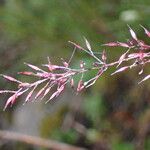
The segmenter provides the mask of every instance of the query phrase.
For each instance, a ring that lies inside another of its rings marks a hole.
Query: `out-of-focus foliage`
[[[81,1],[74,0],[0,0],[0,73],[10,74],[15,76],[15,72],[25,69],[23,62],[29,62],[35,64],[45,63],[47,55],[54,61],[60,63],[60,57],[67,58],[71,55],[72,47],[67,41],[70,40],[85,46],[83,35],[89,40],[94,50],[101,51],[105,48],[100,45],[112,41],[124,41],[129,38],[127,23],[136,31],[137,35],[144,39],[143,34],[143,30],[138,26],[141,24],[149,29],[150,27],[150,0],[79,0]],[[55,110],[55,104],[49,104],[43,106],[46,110],[43,118],[40,123],[39,132],[43,137],[50,138],[94,150],[126,150],[141,149],[150,150],[150,116],[149,105],[150,87],[148,82],[140,86],[137,85],[138,77],[135,77],[135,71],[112,77],[108,76],[112,70],[105,75],[94,86],[87,90],[80,96],[75,97],[75,93],[71,92],[66,93],[68,99],[66,105],[58,101],[60,106]],[[10,128],[13,123],[13,116],[16,106],[6,112],[2,112],[5,97],[1,96],[1,101],[0,126],[2,129]],[[4,143],[0,145],[1,149],[22,149],[37,149],[34,147],[30,147],[20,144]],[[73,60],[73,66],[79,66],[79,60],[91,61],[83,53],[77,52],[76,56]],[[124,50],[117,48],[107,48],[109,54],[110,60],[117,58],[118,53]],[[12,87],[1,80],[0,88],[7,87],[8,89]],[[88,78],[92,75],[90,74],[84,78]],[[48,111],[53,107],[54,111]],[[28,124],[34,121],[34,117]],[[145,41],[150,42],[147,38]],[[40,114],[33,114],[38,116]]]

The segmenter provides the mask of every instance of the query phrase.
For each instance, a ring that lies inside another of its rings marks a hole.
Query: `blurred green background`
[[[44,101],[23,105],[23,96],[12,108],[8,108],[5,112],[2,111],[8,95],[1,95],[0,106],[0,129],[11,130],[25,134],[29,134],[59,141],[78,146],[85,147],[90,150],[132,150],[136,149],[143,150],[150,150],[150,111],[149,107],[150,99],[150,86],[149,81],[139,86],[137,83],[141,79],[137,74],[138,70],[135,69],[129,72],[119,74],[121,75],[109,76],[113,69],[107,72],[95,85],[77,96],[69,87],[64,94],[57,99],[55,103],[45,105]],[[97,51],[101,51],[105,48],[100,45],[112,41],[126,41],[130,36],[128,31],[127,24],[131,26],[140,38],[144,40],[148,43],[149,41],[144,35],[143,31],[139,25],[140,24],[150,29],[150,0],[0,0],[0,73],[8,74],[20,79],[25,80],[25,78],[18,76],[16,72],[29,69],[22,63],[29,62],[32,64],[39,65],[47,62],[48,55],[54,63],[59,64],[61,58],[67,59],[71,55],[73,48],[68,42],[70,40],[85,46],[83,36],[85,36],[91,44],[93,49]],[[42,148],[17,142],[7,142],[0,139],[0,149],[5,150],[9,149],[14,150],[44,150]],[[107,48],[106,50],[108,54],[109,60],[115,60],[125,49]],[[74,67],[79,65],[79,60],[89,61],[88,57],[83,53],[77,52],[73,62]],[[12,89],[16,87],[1,79],[0,84],[1,89]],[[84,77],[88,78],[93,74],[90,74]],[[144,72],[148,73],[148,69]]]

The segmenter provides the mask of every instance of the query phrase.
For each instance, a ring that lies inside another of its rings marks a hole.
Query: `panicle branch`
[[[144,65],[150,62],[150,45],[145,44],[145,41],[139,40],[136,34],[128,24],[129,31],[131,35],[131,39],[126,42],[110,42],[102,45],[104,46],[113,47],[122,47],[127,49],[119,58],[117,61],[112,62],[108,62],[106,51],[104,49],[100,52],[94,52],[92,49],[90,44],[86,38],[84,37],[86,48],[84,48],[74,42],[68,41],[74,46],[74,50],[68,62],[62,59],[62,64],[60,65],[53,64],[48,57],[48,61],[47,64],[42,64],[42,68],[28,63],[24,63],[33,71],[29,71],[17,72],[21,75],[32,76],[37,79],[34,83],[24,82],[20,81],[10,76],[1,74],[2,77],[8,81],[13,82],[17,84],[16,90],[0,90],[0,94],[4,94],[9,93],[11,95],[6,102],[4,109],[5,110],[8,106],[12,106],[15,102],[17,98],[27,92],[26,100],[25,98],[25,103],[31,101],[31,97],[35,94],[34,100],[40,99],[44,99],[44,97],[50,95],[46,103],[59,96],[65,89],[67,85],[76,90],[76,92],[81,92],[82,90],[91,86],[101,77],[106,70],[115,65],[117,69],[110,75],[112,75],[131,69],[134,67],[141,66],[141,71],[140,69],[139,75],[143,74]],[[77,49],[88,54],[94,60],[91,64],[87,66],[85,62],[81,60],[79,64],[79,68],[71,68],[71,62]],[[84,74],[95,69],[98,72],[90,79],[85,82],[83,75]],[[74,78],[78,73],[81,77],[77,84],[78,85],[74,85]],[[150,32],[146,28],[141,25],[144,30],[145,34],[150,38]],[[145,76],[139,83],[141,83],[150,78],[150,75]],[[123,66],[123,62],[128,62],[128,65]],[[52,94],[51,91],[55,91]],[[117,68],[122,65],[119,69]]]

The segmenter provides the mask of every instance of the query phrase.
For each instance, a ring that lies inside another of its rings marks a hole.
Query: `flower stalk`
[[[134,67],[141,66],[141,71],[140,69],[139,75],[143,74],[144,70],[144,65],[150,62],[150,45],[145,44],[145,41],[139,40],[136,34],[129,25],[128,27],[131,35],[131,39],[126,42],[110,42],[102,45],[109,47],[122,47],[127,49],[119,58],[117,61],[112,62],[108,62],[106,51],[104,50],[101,52],[94,52],[92,49],[90,44],[86,38],[84,37],[86,48],[84,48],[77,44],[73,42],[69,41],[74,47],[73,52],[68,62],[62,59],[62,65],[56,65],[51,62],[48,56],[48,64],[43,64],[41,68],[34,65],[27,63],[23,63],[28,66],[33,71],[29,71],[17,72],[21,75],[32,76],[37,79],[34,83],[27,82],[23,82],[16,79],[10,76],[1,74],[3,78],[10,82],[14,82],[17,86],[16,90],[0,90],[0,94],[5,94],[7,93],[12,94],[5,103],[4,111],[8,106],[12,106],[16,101],[18,97],[26,93],[28,93],[25,99],[25,102],[29,102],[33,95],[35,95],[34,99],[43,99],[49,95],[49,97],[46,103],[59,96],[65,89],[68,84],[70,87],[76,89],[76,92],[80,92],[84,89],[89,87],[93,85],[103,74],[108,69],[113,66],[116,66],[116,69],[111,75],[125,71]],[[71,65],[72,60],[77,49],[86,53],[92,58],[93,58],[93,62],[88,66],[85,62],[81,60],[78,68],[72,68]],[[85,81],[83,75],[88,72],[95,70],[98,72],[90,80]],[[79,81],[76,86],[74,82],[74,77],[78,74],[81,76]],[[141,26],[144,30],[145,34],[150,38],[150,33],[145,27]],[[150,78],[150,75],[145,76],[139,83],[139,84],[145,81]],[[128,62],[128,65],[124,66],[122,62]],[[43,87],[40,90],[39,87]],[[51,91],[55,91],[52,94]]]

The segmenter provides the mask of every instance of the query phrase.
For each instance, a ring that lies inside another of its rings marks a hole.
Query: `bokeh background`
[[[7,109],[4,113],[3,108],[8,95],[0,95],[0,130],[7,130],[54,140],[89,149],[90,150],[132,150],[136,149],[143,150],[150,150],[150,85],[148,81],[141,85],[137,85],[141,77],[137,75],[139,70],[135,69],[128,72],[122,73],[120,75],[110,76],[113,68],[100,78],[96,84],[77,96],[76,93],[69,88],[53,103],[49,103],[45,105],[44,101],[22,105],[25,97],[21,97],[13,107]],[[93,49],[97,51],[101,51],[105,48],[100,45],[112,41],[126,41],[130,36],[127,26],[128,23],[136,32],[139,37],[149,43],[149,39],[145,38],[143,30],[139,25],[140,24],[150,29],[150,0],[0,0],[0,73],[11,75],[19,79],[25,80],[26,78],[17,75],[16,72],[29,69],[22,63],[29,62],[32,64],[39,65],[47,62],[48,55],[54,63],[59,64],[61,58],[67,59],[71,55],[73,48],[68,42],[70,40],[85,46],[83,36],[85,36],[91,44]],[[5,150],[43,150],[44,148],[26,144],[21,142],[11,142],[0,138],[0,149]],[[106,48],[108,55],[110,61],[115,59],[125,50],[118,48]],[[79,66],[79,60],[83,60],[88,63],[89,59],[84,53],[77,52],[71,66]],[[2,78],[0,81],[0,89],[11,89],[16,88],[15,85],[6,82]],[[85,75],[85,78],[89,78],[92,74]],[[144,74],[148,73],[148,67]]]

